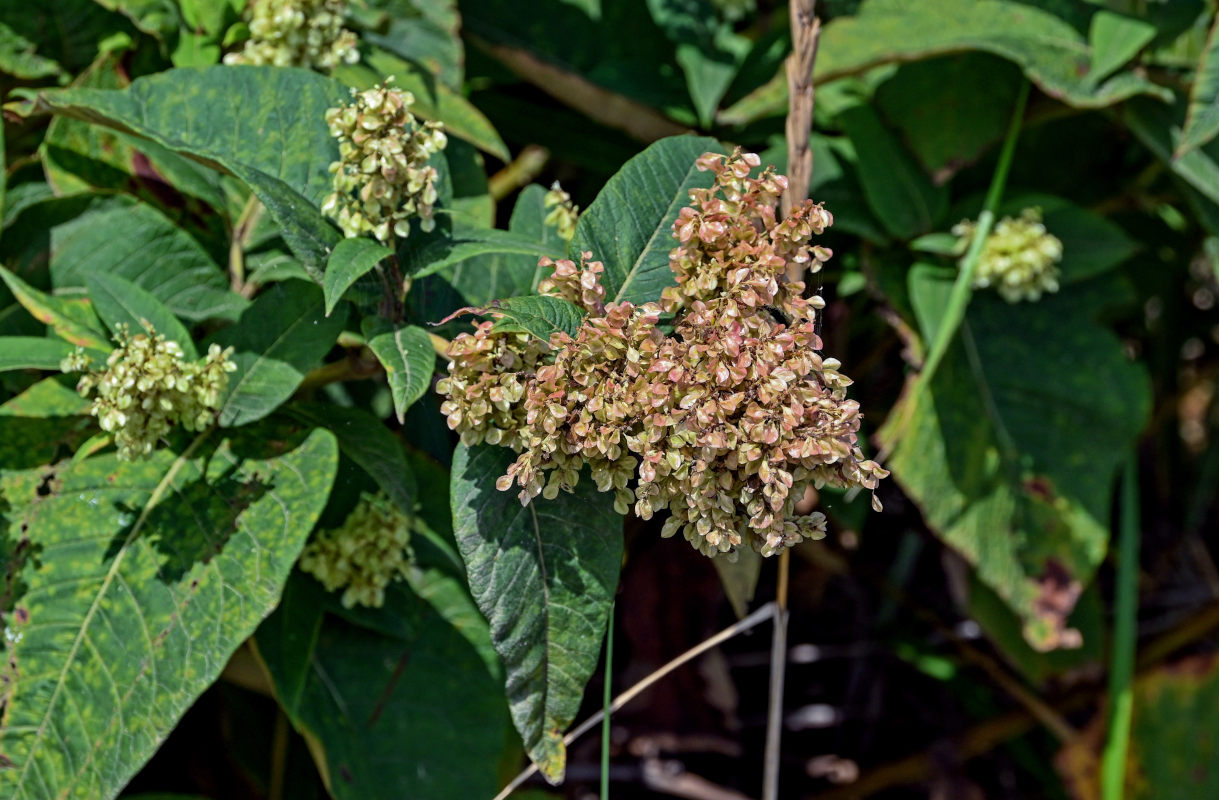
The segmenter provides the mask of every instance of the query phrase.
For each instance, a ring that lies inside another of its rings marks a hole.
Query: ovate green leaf
[[[551,502],[540,498],[522,507],[513,492],[499,492],[494,485],[515,457],[511,450],[487,445],[470,448],[461,444],[454,455],[451,498],[455,532],[474,598],[490,625],[492,641],[505,666],[507,694],[513,720],[530,756],[551,783],[562,779],[565,767],[563,735],[578,711],[586,682],[594,671],[599,656],[622,558],[621,518],[613,512],[610,496],[598,493],[586,476],[573,494],[562,494]]]
[[[329,315],[342,297],[344,292],[362,276],[371,270],[382,260],[393,255],[394,251],[369,238],[345,238],[336,245],[327,263],[323,284],[326,314]]]
[[[396,413],[400,422],[404,419],[406,410],[427,391],[435,365],[436,356],[429,334],[423,329],[416,326],[394,323],[381,317],[367,317],[362,324],[362,329],[370,348],[386,370]]]
[[[492,327],[494,331],[525,333],[543,341],[549,341],[551,334],[560,331],[574,337],[584,316],[584,311],[567,300],[549,296],[524,296],[492,302],[485,310],[497,317]]]
[[[602,279],[607,301],[629,301],[637,304],[658,300],[661,290],[673,283],[668,256],[674,245],[672,226],[681,208],[689,204],[689,190],[712,186],[713,173],[698,171],[695,160],[706,152],[725,152],[717,141],[704,137],[678,136],[658,141],[629,161],[607,183],[587,210],[581,215],[571,246],[572,255],[591,250],[593,259],[605,263]]]
[[[955,343],[924,393],[907,392],[880,434],[893,449],[889,464],[895,479],[916,503],[933,531],[972,565],[980,579],[1019,616],[1028,642],[1042,651],[1073,643],[1065,619],[1106,553],[1112,480],[1145,422],[1150,408],[1150,389],[1145,369],[1127,360],[1118,338],[1089,319],[1098,302],[1087,284],[1074,284],[1037,302],[1012,304],[986,293],[975,293]],[[913,284],[910,291],[925,334],[936,325],[946,291],[923,291]],[[936,280],[935,273],[919,271],[919,280]]]

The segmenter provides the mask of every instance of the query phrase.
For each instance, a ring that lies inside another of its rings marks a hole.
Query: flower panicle
[[[496,485],[502,490],[517,487],[522,504],[575,489],[585,465],[599,490],[613,493],[616,510],[646,519],[667,510],[662,535],[681,535],[709,557],[748,545],[767,556],[826,532],[824,514],[796,514],[795,505],[810,485],[875,489],[888,472],[863,456],[857,439],[861,415],[837,360],[821,356],[814,315],[825,305],[820,297],[803,298],[803,285],[781,280],[793,260],[815,273],[831,254],[812,240],[833,223],[830,213],[809,201],[780,218],[776,207],[787,180],[768,169],[750,178],[759,163],[757,155],[738,153],[704,155],[697,167],[715,172],[713,187],[691,191],[691,205],[681,210],[674,224],[670,266],[676,281],[656,303],[605,302],[604,266],[583,252],[580,262],[543,260],[553,271],[539,287],[582,306],[588,313],[574,336],[556,332],[547,343],[492,332],[490,322],[452,342],[450,376],[441,384],[451,427],[480,441],[488,404],[472,401],[467,388],[484,379],[514,386],[511,398],[501,393],[499,443],[511,446],[519,455]],[[672,333],[661,328],[661,317],[674,314]],[[523,348],[533,348],[526,368]]]
[[[973,279],[974,289],[994,288],[1007,302],[1036,301],[1045,293],[1058,292],[1060,273],[1058,265],[1063,255],[1062,241],[1046,230],[1040,208],[1024,208],[1019,217],[1005,217],[998,221],[983,245]],[[968,219],[952,227],[952,233],[959,237],[957,251],[962,254],[967,249],[976,229],[976,224]]]
[[[326,121],[332,134],[339,142],[340,160],[331,164],[333,191],[323,200],[322,213],[336,220],[346,237],[357,237],[370,233],[383,244],[409,235],[411,219],[419,218],[421,231],[434,229],[434,207],[438,199],[436,168],[428,164],[430,158],[445,148],[447,137],[440,122],[420,122],[409,110],[415,99],[411,93],[392,88],[387,83],[354,94],[353,103],[326,111]]]
[[[342,27],[347,6],[346,0],[255,0],[247,15],[250,37],[240,51],[227,54],[224,58],[225,64],[265,65],[287,67],[301,67],[329,70],[343,64],[353,64],[359,61],[358,40],[353,32]]]
[[[357,605],[378,608],[384,604],[386,588],[393,582],[404,578],[413,559],[410,541],[414,518],[399,507],[384,492],[372,493],[362,493],[355,507],[340,527],[321,531],[306,547],[300,558],[300,569],[316,578],[330,592],[342,591],[341,602],[344,607],[351,608]]]
[[[76,389],[82,397],[94,396],[88,412],[97,418],[102,430],[113,435],[119,459],[129,461],[147,459],[175,425],[190,431],[204,430],[214,422],[227,386],[228,374],[238,369],[231,357],[233,349],[212,344],[204,357],[196,362],[187,361],[180,345],[158,333],[145,321],[146,332],[132,334],[126,325],[119,326],[115,339],[117,346],[109,355],[103,367],[94,368],[92,360],[81,348],[64,359],[60,366],[64,373],[83,372]]]

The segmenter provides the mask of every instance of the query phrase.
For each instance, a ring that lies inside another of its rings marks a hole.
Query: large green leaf
[[[475,600],[490,624],[492,641],[505,666],[507,695],[513,719],[529,754],[549,781],[562,780],[566,759],[563,735],[579,708],[585,685],[596,666],[618,578],[622,554],[621,519],[612,510],[608,495],[599,494],[586,476],[573,494],[562,494],[552,502],[540,499],[521,507],[513,492],[499,492],[494,485],[515,457],[511,450],[485,445],[470,448],[460,444],[454,456],[451,498],[455,533]]]
[[[337,449],[330,432],[271,425],[227,434],[201,434],[188,447],[158,450],[147,462],[123,463],[110,454],[49,466],[29,462],[30,449],[46,448],[47,430],[33,447],[25,438],[33,423],[25,418],[0,417],[6,433],[0,436],[0,486],[7,504],[5,534],[31,541],[35,555],[21,566],[20,581],[27,587],[10,622],[11,644],[3,677],[7,704],[3,726],[6,795],[17,800],[66,797],[112,798],[155,751],[193,701],[218,676],[231,654],[278,602],[282,586],[326,500],[336,467]]]
[[[237,325],[219,331],[211,340],[223,346],[232,346],[236,351],[233,357],[238,369],[230,374],[227,393],[219,412],[219,424],[227,427],[245,424],[265,417],[292,395],[308,370],[314,367],[333,346],[346,320],[346,306],[337,313],[326,317],[321,289],[304,281],[292,280],[275,284],[267,288],[242,316]]]
[[[1146,370],[1126,360],[1119,339],[1089,319],[1110,291],[1077,283],[1035,303],[1009,304],[988,294],[975,294],[954,345],[925,391],[905,393],[880,435],[893,450],[889,465],[902,488],[916,502],[931,529],[974,567],[979,578],[1020,617],[1027,640],[1041,650],[1071,643],[1065,620],[1107,550],[1111,484],[1116,471],[1146,422],[1151,402]],[[912,273],[911,297],[926,337],[937,327],[951,274],[938,281],[924,270]]]
[[[1208,36],[1206,46],[1199,60],[1196,73],[1189,92],[1189,101],[1185,123],[1174,155],[1178,158],[1195,148],[1207,144],[1219,133],[1219,17],[1215,18]]]
[[[418,400],[428,389],[435,365],[436,355],[429,334],[417,326],[395,323],[382,317],[366,317],[362,324],[362,330],[371,349],[385,369],[396,413],[400,422],[404,419],[406,410]]]
[[[329,164],[338,159],[338,147],[324,120],[325,110],[349,102],[348,91],[337,82],[307,70],[269,67],[218,66],[203,68],[180,68],[140,78],[123,90],[66,89],[36,92],[31,111],[66,115],[133,133],[237,176],[251,187],[283,230],[285,240],[308,269],[320,276],[326,257],[341,235],[318,211],[321,199],[331,188]]]
[[[947,187],[935,186],[893,134],[884,127],[875,111],[868,105],[859,104],[839,114],[841,123],[855,147],[859,174],[865,197],[876,216],[892,235],[907,240],[931,229],[941,218],[946,210],[948,196]]]
[[[52,283],[59,295],[81,295],[88,275],[115,274],[143,288],[185,319],[196,320],[214,317],[234,317],[249,303],[229,289],[226,275],[210,254],[190,234],[174,225],[162,212],[150,205],[122,196],[77,195],[72,197],[54,198],[27,207],[19,214],[11,231],[6,235],[0,252],[15,271],[22,273],[48,264]]]
[[[814,76],[817,86],[888,63],[912,61],[945,54],[971,50],[991,53],[1016,63],[1044,93],[1075,107],[1104,107],[1138,94],[1153,94],[1167,98],[1167,92],[1131,70],[1094,83],[1089,75],[1092,53],[1080,30],[1048,11],[1015,0],[938,0],[932,14],[923,0],[865,0],[857,15],[834,17],[822,30]],[[781,112],[787,105],[786,78],[782,70],[769,82],[721,113],[721,123],[738,123]]]
[[[702,137],[680,136],[658,141],[629,161],[608,182],[580,218],[571,245],[572,254],[591,251],[593,259],[604,262],[605,268],[601,281],[606,290],[606,301],[628,301],[638,304],[658,300],[661,290],[673,283],[668,256],[674,245],[672,226],[681,208],[689,204],[689,190],[712,186],[713,173],[698,171],[695,160],[705,152],[725,152],[716,140]]]
[[[409,588],[399,585],[388,590],[385,608],[361,614],[364,619],[374,615],[373,626],[354,625],[325,612],[335,605],[316,581],[299,573],[290,580],[282,606],[258,630],[257,643],[282,705],[294,725],[316,743],[315,756],[331,794],[339,800],[377,798],[479,798],[492,796],[498,787],[498,767],[506,739],[508,719],[501,688],[469,641],[435,608]],[[467,624],[481,625],[481,636],[486,640],[486,623],[475,615]]]

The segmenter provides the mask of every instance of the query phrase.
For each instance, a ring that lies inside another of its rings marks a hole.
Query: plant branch
[[[253,293],[253,287],[247,285],[244,254],[245,248],[262,212],[263,207],[257,196],[251,193],[234,225],[229,254],[229,269],[231,290],[247,298]]]
[[[773,601],[761,607],[747,617],[721,631],[666,663],[619,695],[608,708],[610,713],[617,712],[633,699],[682,665],[729,639],[775,617],[777,606]],[[564,744],[569,746],[578,738],[596,726],[606,715],[604,708],[590,717],[564,737]],[[538,770],[536,764],[531,763],[493,799],[504,800]]]
[[[530,184],[544,168],[550,157],[550,153],[546,148],[536,145],[528,145],[520,152],[515,159],[493,175],[488,180],[488,192],[497,203],[513,192]]]

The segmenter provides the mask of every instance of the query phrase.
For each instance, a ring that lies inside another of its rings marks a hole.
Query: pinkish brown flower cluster
[[[586,464],[600,490],[615,493],[615,509],[648,519],[657,511],[668,510],[663,535],[681,534],[704,554],[730,553],[745,543],[767,556],[825,532],[824,514],[797,515],[794,506],[809,485],[874,488],[887,471],[863,457],[858,445],[859,407],[845,395],[851,381],[839,372],[836,359],[822,359],[814,322],[822,298],[803,298],[804,285],[781,280],[788,263],[795,261],[815,273],[832,254],[810,241],[833,222],[830,213],[809,201],[782,219],[775,212],[787,180],[769,169],[751,178],[758,156],[738,152],[730,157],[706,153],[696,165],[717,175],[713,188],[694,191],[672,227],[678,245],[669,256],[677,284],[665,290],[658,304],[604,303],[600,264],[584,253],[580,264],[560,260],[541,288],[583,306],[588,314],[574,337],[557,331],[545,346],[491,333],[488,324],[453,341],[445,414],[467,441],[489,441],[487,408],[495,408],[497,439],[520,453],[497,487],[519,486],[522,503],[574,488]],[[512,373],[513,392],[502,407],[486,401],[490,390],[474,386],[504,386],[510,349],[523,367]],[[671,336],[658,327],[661,313],[676,314]]]

